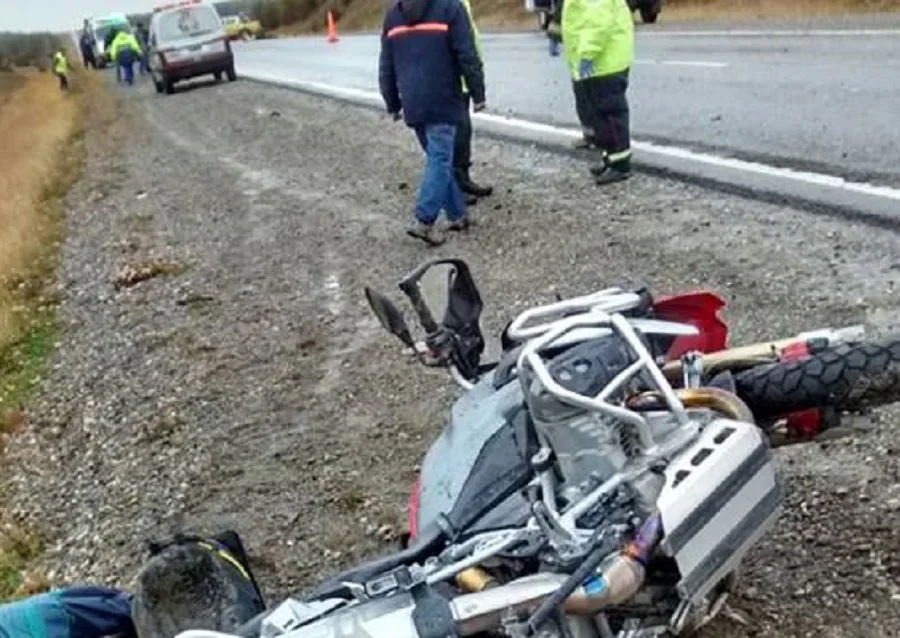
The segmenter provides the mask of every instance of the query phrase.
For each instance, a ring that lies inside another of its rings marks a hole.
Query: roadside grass
[[[891,12],[900,11],[900,0],[796,0],[789,2],[782,0],[663,0],[664,4],[660,22],[688,22],[723,19],[785,19],[819,17],[849,14]],[[537,28],[537,19],[524,10],[524,0],[472,0],[474,13],[480,28],[507,29]],[[344,3],[338,26],[341,32],[373,31],[378,29],[383,18],[385,6],[383,2],[372,0],[352,0]],[[305,19],[297,23],[280,26],[273,34],[280,37],[324,32],[326,27],[326,13],[330,3],[322,3]],[[635,12],[636,22],[641,21]]]
[[[91,78],[74,70],[69,94],[62,94],[53,74],[34,72],[0,73],[0,129],[3,133],[4,147],[0,159],[0,275],[0,455],[8,437],[27,425],[23,405],[31,396],[43,373],[46,360],[53,350],[57,335],[55,275],[64,229],[64,197],[80,173],[83,150],[82,140],[84,105]],[[20,523],[0,504],[0,601],[41,591],[46,581],[38,574],[25,574],[26,566],[41,553],[43,546],[40,531]]]
[[[870,13],[900,12],[900,0],[795,0],[789,3],[782,0],[664,0],[665,4],[660,18],[661,22],[681,22],[723,19],[742,19],[746,20],[763,19],[796,19]]]

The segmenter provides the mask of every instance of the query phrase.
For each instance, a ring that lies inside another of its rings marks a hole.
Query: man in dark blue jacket
[[[453,166],[455,133],[467,107],[459,77],[464,78],[477,112],[486,108],[483,71],[468,16],[459,0],[395,0],[387,12],[383,26],[379,72],[380,90],[388,111],[397,121],[402,116],[408,126],[414,129],[426,155],[426,164],[416,205],[415,220],[406,233],[433,246],[442,244],[445,240],[434,226],[442,209],[446,211],[450,230],[465,230],[469,226],[464,195],[455,179]]]

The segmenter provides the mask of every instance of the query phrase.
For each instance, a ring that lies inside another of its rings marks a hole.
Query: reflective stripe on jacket
[[[626,0],[565,0],[562,13],[562,37],[565,50],[567,64],[574,79],[579,79],[579,67],[582,60],[591,60],[594,70],[593,77],[612,75],[628,69],[632,65],[634,50],[634,25],[631,11]]]

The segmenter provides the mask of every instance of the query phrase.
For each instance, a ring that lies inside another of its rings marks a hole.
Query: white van
[[[131,27],[127,17],[124,13],[114,13],[103,16],[90,19],[89,24],[94,42],[94,54],[97,64],[100,68],[104,68],[110,61],[106,49],[106,42],[111,31],[115,27],[122,29],[126,29],[130,31]]]
[[[151,19],[148,38],[150,70],[157,92],[169,94],[174,93],[174,86],[177,82],[209,74],[220,80],[224,74],[230,82],[236,80],[234,56],[221,19],[213,4],[200,0],[186,0],[181,2],[156,8]]]

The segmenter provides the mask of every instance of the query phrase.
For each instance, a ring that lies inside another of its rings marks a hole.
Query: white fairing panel
[[[673,460],[666,471],[666,483],[658,500],[664,533],[662,546],[664,551],[675,559],[682,577],[678,588],[683,597],[699,600],[714,585],[737,566],[743,556],[758,539],[777,519],[783,499],[783,488],[773,455],[762,432],[755,425],[718,418],[705,428],[696,442]]]

